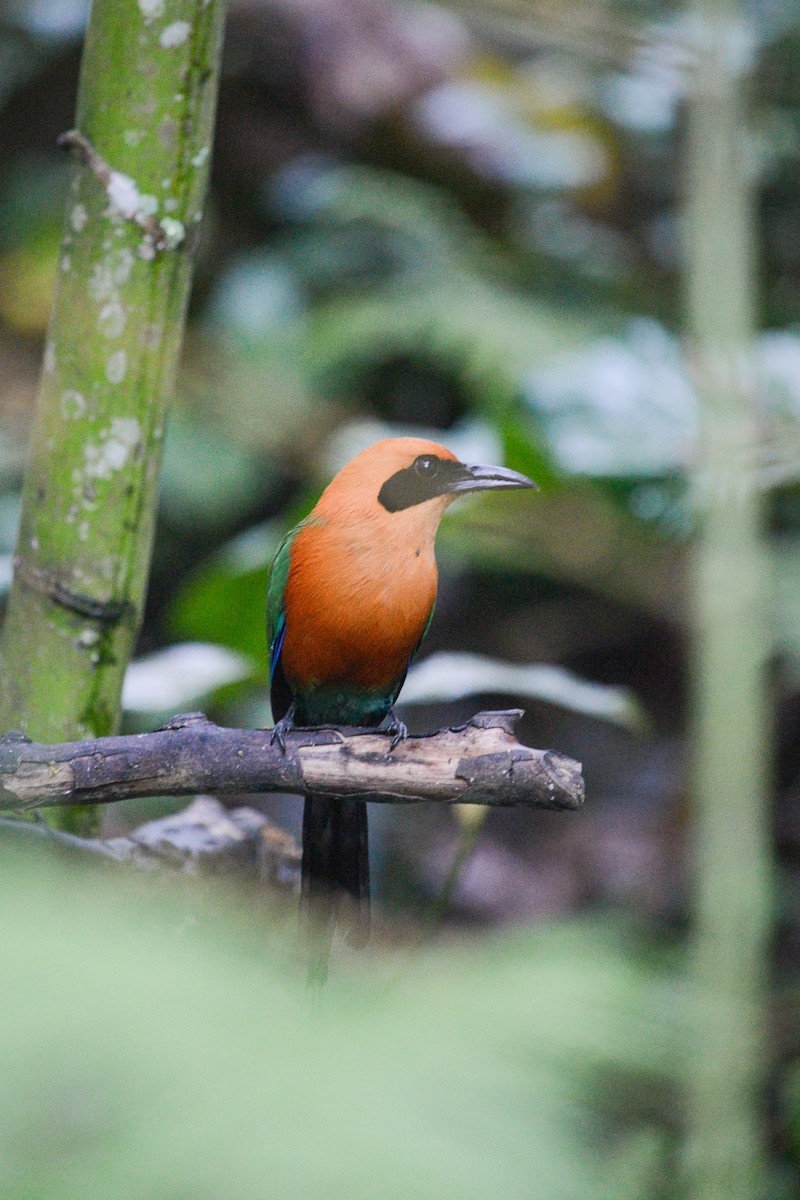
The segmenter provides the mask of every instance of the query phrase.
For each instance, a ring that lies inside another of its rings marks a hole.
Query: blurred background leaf
[[[0,891],[4,911],[13,913],[0,934],[4,961],[15,964],[5,995],[0,1051],[6,1085],[0,1104],[0,1186],[7,1195],[196,1197],[263,1196],[265,1178],[275,1190],[307,1196],[487,1197],[498,1194],[567,1199],[637,1197],[663,1179],[670,1142],[654,1123],[662,1098],[639,1091],[642,1075],[659,1077],[666,1090],[680,1030],[671,1020],[653,1027],[645,1008],[668,1004],[662,967],[644,952],[637,962],[620,953],[616,931],[590,923],[504,938],[487,947],[427,955],[391,984],[392,959],[377,973],[351,970],[314,1012],[292,952],[265,927],[264,915],[246,914],[194,887],[143,886],[115,870],[99,875],[6,853]]]

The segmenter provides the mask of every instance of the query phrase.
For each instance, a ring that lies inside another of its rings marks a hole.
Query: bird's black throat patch
[[[411,465],[396,472],[385,481],[378,494],[379,503],[392,514],[453,491],[456,485],[470,478],[469,469],[462,463],[432,455],[421,455]]]

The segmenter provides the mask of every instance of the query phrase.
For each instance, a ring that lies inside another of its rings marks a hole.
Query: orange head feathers
[[[315,510],[334,514],[340,507],[363,516],[377,515],[378,498],[386,482],[398,472],[409,469],[419,458],[428,457],[432,461],[453,463],[457,461],[452,452],[434,442],[418,438],[403,437],[383,440],[373,444],[358,454],[341,469],[322,494]]]

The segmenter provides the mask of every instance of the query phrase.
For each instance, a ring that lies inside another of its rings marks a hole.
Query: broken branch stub
[[[556,751],[531,749],[520,744],[513,733],[520,711],[476,714],[466,725],[408,739],[390,751],[390,737],[381,731],[335,728],[297,729],[286,735],[285,753],[272,738],[272,731],[221,728],[199,713],[176,716],[162,729],[149,733],[51,745],[34,743],[15,731],[0,738],[0,809],[22,810],[40,807],[100,804],[149,795],[231,794],[281,792],[365,797],[378,802],[435,802],[564,809],[577,809],[584,801],[584,784],[579,763]]]

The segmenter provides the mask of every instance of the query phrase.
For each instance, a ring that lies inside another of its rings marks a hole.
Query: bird
[[[312,512],[284,536],[273,559],[267,590],[267,628],[273,736],[284,749],[286,735],[294,728],[328,725],[384,728],[394,748],[408,733],[393,709],[410,665],[431,622],[437,591],[437,567],[433,541],[447,505],[465,494],[489,490],[537,488],[532,479],[505,467],[461,463],[448,448],[423,438],[397,437],[376,442],[350,460],[326,487]],[[307,795],[304,800],[300,899],[306,912],[333,937],[333,925],[341,925],[351,946],[364,947],[370,936],[367,809],[365,799]]]

